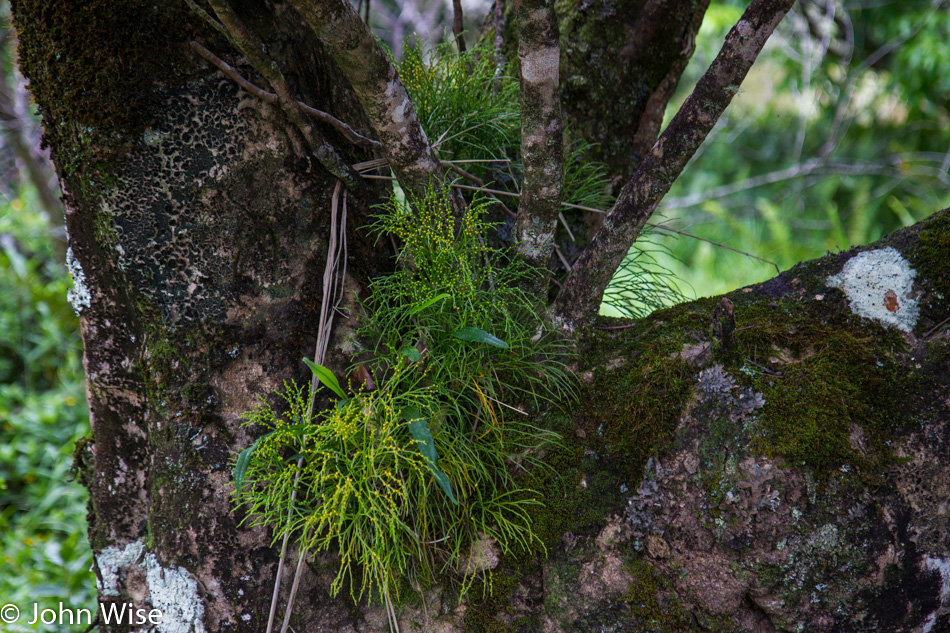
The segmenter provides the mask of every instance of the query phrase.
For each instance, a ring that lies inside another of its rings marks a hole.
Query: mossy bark
[[[919,318],[910,332],[898,332],[853,314],[844,295],[827,281],[855,253],[842,253],[800,266],[769,282],[729,294],[736,322],[732,348],[725,354],[710,338],[718,298],[678,306],[622,329],[578,331],[581,400],[538,421],[561,430],[564,442],[543,457],[551,467],[525,480],[546,502],[532,521],[546,548],[503,559],[493,571],[493,594],[476,589],[459,605],[449,581],[418,598],[407,580],[398,614],[403,631],[923,630],[949,626],[950,560],[946,526],[950,421],[950,349],[945,321],[950,290],[950,212],[868,248],[894,247],[914,269]],[[15,1],[21,59],[45,118],[46,134],[65,186],[71,249],[86,282],[78,296],[94,437],[76,451],[83,479],[90,490],[90,533],[103,599],[163,608],[174,631],[263,631],[276,569],[276,552],[264,531],[243,526],[229,503],[231,459],[252,440],[238,416],[286,380],[308,377],[300,359],[314,348],[333,178],[306,154],[293,126],[277,108],[249,99],[188,51],[193,38],[237,65],[226,44],[176,4],[141,0],[98,2]],[[234,4],[243,20],[258,31],[302,99],[368,132],[347,84],[291,12],[265,13],[258,3]],[[298,632],[386,630],[385,610],[327,595],[336,561],[327,553],[308,564],[292,623]],[[369,200],[353,201],[348,288],[355,290],[388,265],[360,232]],[[346,363],[336,341],[327,363],[339,369]],[[353,162],[343,141],[327,130],[327,137]]]
[[[593,0],[557,0],[556,5],[560,21],[562,60],[561,72],[565,123],[574,133],[597,145],[591,157],[605,162],[619,189],[647,155],[659,133],[665,109],[695,48],[695,39],[709,0]]]

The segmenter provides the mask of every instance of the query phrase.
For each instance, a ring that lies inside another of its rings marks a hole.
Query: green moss
[[[588,350],[589,363],[595,366],[593,386],[584,390],[584,399],[578,411],[590,413],[582,416],[581,425],[590,448],[619,463],[622,480],[631,483],[639,481],[647,459],[669,443],[695,382],[696,369],[676,356],[686,344],[695,344],[708,328],[715,300],[705,299],[656,312],[633,328],[606,333],[593,339]],[[612,361],[623,363],[619,368],[607,369]]]
[[[807,466],[821,479],[844,464],[857,469],[863,476],[874,478],[891,457],[890,440],[902,434],[914,418],[910,411],[926,411],[921,400],[928,377],[907,370],[903,360],[906,344],[900,333],[870,323],[841,310],[840,304],[811,301],[800,302],[747,300],[735,295],[737,322],[741,330],[737,335],[737,360],[726,370],[764,396],[765,403],[751,446],[767,455],[784,457],[795,465]]]
[[[173,80],[182,74],[184,41],[194,34],[182,26],[191,22],[186,5],[167,6],[143,0],[116,2],[111,0],[26,2],[14,0],[12,6],[15,24],[19,35],[19,64],[31,83],[31,90],[43,113],[48,139],[57,151],[57,163],[69,174],[78,154],[93,153],[104,159],[122,146],[147,123],[147,111],[158,95],[147,88],[157,82]]]
[[[922,278],[932,289],[922,306],[922,315],[928,322],[927,327],[931,327],[947,316],[947,300],[950,296],[950,209],[936,214],[920,225],[917,244],[911,251],[910,257],[912,265],[918,272],[918,282]]]
[[[689,630],[693,628],[691,618],[674,592],[673,583],[659,572],[645,558],[632,559],[625,568],[634,579],[624,599],[628,604],[633,615],[641,621],[641,625],[651,631],[667,632]]]

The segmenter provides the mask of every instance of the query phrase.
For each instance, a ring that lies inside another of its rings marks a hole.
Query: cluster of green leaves
[[[492,47],[484,44],[462,53],[456,53],[448,42],[435,45],[406,46],[402,60],[394,62],[412,101],[424,130],[443,160],[501,160],[515,157],[520,140],[520,119],[517,81],[510,76],[500,73]]]
[[[361,308],[362,327],[356,338],[365,344],[358,367],[373,378],[373,388],[361,384],[349,395],[327,369],[309,362],[318,379],[340,398],[336,406],[311,416],[310,389],[289,385],[283,394],[284,410],[279,413],[266,403],[247,414],[247,422],[267,433],[238,459],[239,502],[246,507],[253,523],[272,526],[276,538],[294,534],[305,552],[339,548],[340,567],[330,590],[335,593],[348,586],[353,596],[397,596],[401,580],[410,577],[422,584],[441,572],[458,581],[462,595],[479,576],[490,586],[490,577],[477,560],[477,542],[488,537],[505,553],[541,545],[533,531],[529,511],[540,502],[514,479],[518,469],[539,466],[534,455],[557,436],[531,424],[526,410],[573,395],[573,386],[561,360],[566,350],[539,317],[530,298],[516,287],[519,280],[535,272],[504,259],[501,252],[485,247],[485,205],[474,204],[456,221],[444,191],[435,191],[407,206],[393,200],[374,228],[395,237],[402,245],[397,272],[374,281]]]
[[[465,53],[458,54],[447,41],[433,46],[405,46],[403,60],[394,62],[418,112],[421,124],[443,159],[462,162],[468,171],[489,182],[491,187],[517,193],[521,177],[519,85],[512,73],[501,73],[493,48],[485,41]],[[609,310],[629,316],[644,316],[655,309],[675,304],[683,298],[669,270],[657,262],[654,253],[659,247],[645,239],[633,246],[604,301]],[[604,210],[612,204],[609,176],[603,164],[589,158],[591,144],[567,130],[564,157],[564,202]],[[574,234],[560,223],[557,236],[562,252],[572,255],[580,252]],[[588,211],[564,209],[565,222],[577,229],[586,225]]]
[[[70,477],[71,452],[75,441],[88,431],[89,423],[82,378],[81,349],[76,317],[65,299],[70,280],[62,263],[64,253],[55,251],[48,218],[33,211],[30,196],[0,202],[0,344],[0,544],[0,595],[4,601],[22,606],[39,600],[79,605],[93,604],[95,580],[90,570],[92,559],[86,538],[85,491]]]

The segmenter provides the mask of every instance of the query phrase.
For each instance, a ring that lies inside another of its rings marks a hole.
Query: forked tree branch
[[[440,186],[446,181],[443,169],[418,119],[414,106],[395,68],[349,0],[289,0],[291,4],[324,44],[352,87],[385,152],[386,156],[402,187],[413,196],[422,199],[429,185]],[[453,204],[459,212],[464,206],[461,196],[454,193]]]
[[[524,174],[517,221],[518,252],[524,260],[539,270],[546,270],[554,248],[554,238],[562,194],[563,176],[563,145],[559,82],[559,28],[553,0],[518,0],[516,4],[519,32],[520,83],[521,89],[521,154]],[[542,297],[546,296],[548,282],[545,278],[534,290]]]
[[[574,269],[567,277],[553,307],[553,314],[564,329],[569,330],[588,322],[597,314],[604,292],[614,273],[650,217],[738,91],[740,85],[772,32],[793,4],[795,0],[754,0],[727,36],[721,51],[623,190],[600,228],[574,265]]]

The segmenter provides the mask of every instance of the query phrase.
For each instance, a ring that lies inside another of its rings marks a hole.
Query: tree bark
[[[546,504],[532,520],[545,548],[496,561],[492,594],[476,590],[460,605],[449,581],[397,606],[402,631],[795,630],[902,630],[947,624],[946,463],[950,423],[946,296],[950,296],[949,212],[862,251],[882,251],[911,287],[872,287],[886,306],[865,319],[852,311],[847,262],[865,261],[852,251],[802,265],[767,283],[729,294],[736,326],[728,347],[712,333],[718,298],[679,306],[635,324],[604,321],[612,329],[576,331],[581,399],[538,420],[560,431],[564,444],[543,456],[551,469],[528,480]],[[177,3],[136,0],[65,2],[16,0],[13,5],[23,67],[44,117],[46,137],[64,184],[76,307],[80,313],[93,432],[76,453],[83,481],[90,489],[90,532],[101,599],[163,611],[162,631],[263,631],[278,559],[267,532],[242,526],[230,503],[232,457],[254,439],[239,417],[286,380],[308,377],[300,359],[313,351],[335,178],[307,150],[300,131],[279,107],[246,94],[192,51],[192,39],[253,78],[222,37]],[[235,13],[258,34],[301,100],[372,135],[354,93],[311,32],[286,5],[272,13],[255,3],[234,4]],[[333,556],[308,561],[292,620],[294,631],[383,632],[387,626],[384,608],[329,595]],[[361,231],[371,199],[351,199],[347,293],[359,292],[368,278],[386,271],[391,261]],[[352,322],[337,328],[326,364],[339,371],[349,362],[342,350]],[[329,125],[322,131],[349,164],[365,158]],[[903,309],[899,326],[885,320]]]

